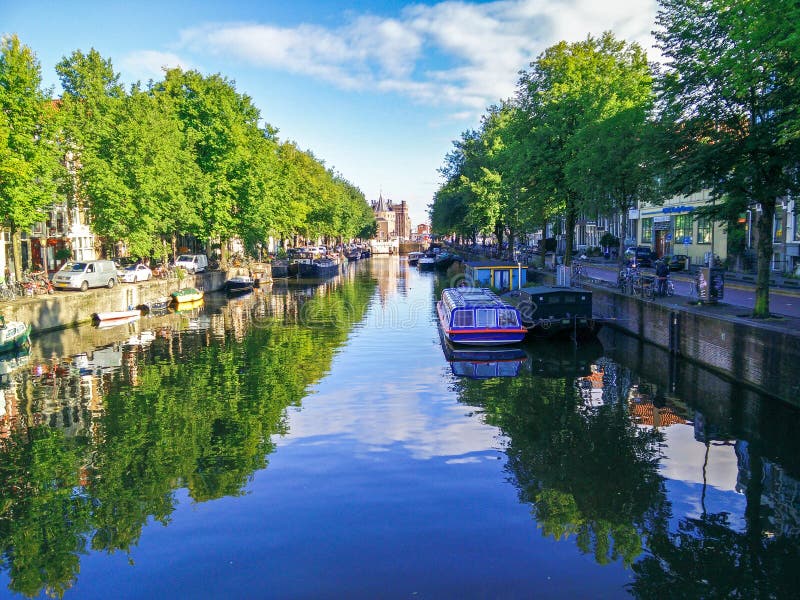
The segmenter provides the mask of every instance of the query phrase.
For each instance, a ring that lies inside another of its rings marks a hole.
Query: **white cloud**
[[[173,53],[169,53],[154,51],[139,51],[127,55],[121,59],[121,68],[131,82],[139,80],[146,83],[149,79],[158,80],[163,79],[164,71],[165,68],[174,68],[179,67],[184,70],[192,69],[191,64]]]
[[[268,24],[236,23],[211,25],[182,32],[182,45],[199,53],[209,52],[258,65],[319,78],[345,89],[374,89],[405,95],[421,103],[480,113],[488,106],[513,95],[520,70],[525,68],[547,47],[561,40],[577,41],[610,29],[620,38],[638,42],[649,52],[657,0],[611,0],[599,3],[594,0],[505,0],[476,4],[460,1],[443,2],[435,5],[409,5],[395,19],[368,15],[354,16],[341,28],[328,28],[311,24],[301,24],[295,27],[279,27]]]

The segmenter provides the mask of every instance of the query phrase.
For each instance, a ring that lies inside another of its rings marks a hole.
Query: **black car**
[[[689,258],[688,255],[682,254],[676,254],[665,258],[670,271],[680,271],[685,269],[687,262]]]
[[[657,257],[656,253],[651,250],[650,247],[644,246],[638,246],[636,247],[628,248],[625,253],[633,258],[638,266],[643,267],[651,267],[654,261]]]

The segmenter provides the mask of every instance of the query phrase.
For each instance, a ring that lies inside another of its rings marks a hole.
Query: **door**
[[[656,230],[655,247],[655,252],[659,258],[668,254],[668,243],[666,239],[668,231],[664,230]]]

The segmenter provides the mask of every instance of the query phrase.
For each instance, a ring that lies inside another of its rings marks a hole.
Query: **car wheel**
[[[89,286],[88,281],[83,281],[81,284],[80,289],[82,292],[86,292],[88,290]]]
[[[107,285],[108,289],[114,288],[115,282],[114,278],[110,278]]]

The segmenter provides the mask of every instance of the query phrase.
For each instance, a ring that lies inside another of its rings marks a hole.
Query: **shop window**
[[[698,217],[697,222],[697,244],[711,244],[711,233],[712,221],[706,217]]]
[[[653,217],[643,218],[641,221],[642,225],[641,234],[641,243],[652,243],[653,239]]]
[[[690,240],[692,237],[692,225],[693,219],[691,215],[688,214],[684,215],[679,215],[675,217],[674,226],[674,238],[681,243],[687,236]]]

